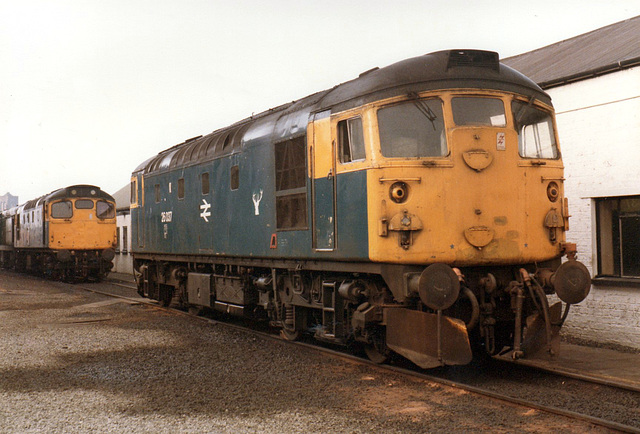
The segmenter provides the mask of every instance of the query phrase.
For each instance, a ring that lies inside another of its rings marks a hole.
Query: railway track
[[[617,432],[634,433],[640,433],[640,422],[631,424],[607,419],[583,412],[547,404],[542,400],[526,399],[497,391],[487,387],[475,385],[466,380],[462,381],[453,380],[446,372],[435,370],[436,374],[423,372],[407,367],[391,365],[379,365],[361,357],[331,348],[308,343],[303,341],[286,341],[288,344],[301,346],[340,358],[369,366],[375,369],[435,383],[452,388],[538,411],[565,417]],[[111,293],[85,285],[76,285],[73,287],[110,297],[115,297],[151,306],[155,308],[191,317],[198,320],[221,325],[225,327],[236,329],[259,337],[281,341],[285,341],[278,335],[261,330],[253,329],[235,324],[197,315],[173,308],[167,308],[160,306],[157,302],[141,298]],[[549,374],[578,382],[621,390],[625,388],[627,393],[639,393],[635,388],[585,375],[569,375],[562,371],[545,370]],[[126,283],[106,282],[106,284],[136,291],[135,287]],[[525,367],[533,372],[537,370],[533,367]],[[522,369],[522,365],[512,365]],[[636,398],[640,401],[640,396]]]
[[[534,369],[536,370],[545,371],[552,374],[568,378],[579,380],[610,387],[628,390],[634,392],[640,393],[640,387],[633,384],[624,383],[619,381],[577,373],[565,369],[555,368],[544,366],[539,366],[526,360],[518,360],[516,364]]]

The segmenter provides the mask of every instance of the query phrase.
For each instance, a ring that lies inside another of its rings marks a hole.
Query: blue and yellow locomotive
[[[74,185],[59,189],[0,214],[0,265],[14,268],[20,271],[32,271],[53,278],[71,281],[78,280],[100,280],[106,276],[111,269],[116,247],[116,226],[115,203],[114,198],[94,185]]]
[[[139,290],[142,295],[168,303],[173,300],[188,306],[208,307],[235,315],[269,318],[289,340],[311,332],[317,339],[341,344],[362,343],[371,359],[382,361],[395,351],[424,368],[470,362],[473,346],[492,355],[510,352],[516,358],[550,347],[571,305],[585,299],[590,287],[590,276],[585,266],[575,260],[575,245],[566,242],[569,213],[563,190],[563,167],[550,97],[528,78],[500,63],[497,53],[473,50],[453,50],[429,54],[363,73],[358,78],[166,149],[140,165],[132,174],[131,197],[134,266]],[[561,301],[550,306],[546,295],[554,293],[567,304],[563,313]]]

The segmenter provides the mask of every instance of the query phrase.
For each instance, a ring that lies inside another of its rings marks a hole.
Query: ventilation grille
[[[489,51],[471,50],[452,50],[450,52],[447,66],[447,70],[459,67],[471,67],[486,68],[499,71],[499,58],[498,53]]]

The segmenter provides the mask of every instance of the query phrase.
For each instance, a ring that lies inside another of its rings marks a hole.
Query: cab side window
[[[354,161],[361,161],[365,159],[365,151],[363,130],[362,119],[359,117],[339,121],[337,126],[339,153],[340,162],[347,163]]]
[[[512,110],[515,126],[518,132],[519,153],[521,157],[526,158],[549,159],[555,159],[559,158],[559,154],[555,138],[555,132],[552,119],[551,114],[542,110],[523,101],[512,101]]]

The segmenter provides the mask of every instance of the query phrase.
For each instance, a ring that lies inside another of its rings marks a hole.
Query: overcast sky
[[[0,0],[0,195],[6,192],[19,196],[21,203],[56,189],[78,183],[96,184],[111,194],[128,184],[131,172],[145,159],[190,137],[205,134],[251,115],[357,77],[364,70],[443,49],[470,48],[494,50],[506,57],[536,49],[640,14],[640,0],[517,0],[487,1],[455,0],[331,0],[327,1],[257,0]]]

